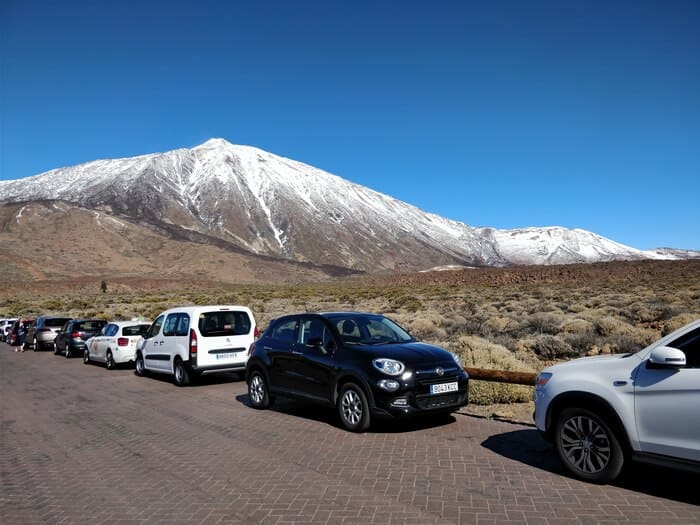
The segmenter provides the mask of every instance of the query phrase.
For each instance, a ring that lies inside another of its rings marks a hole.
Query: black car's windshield
[[[399,343],[414,341],[413,337],[398,325],[389,319],[380,315],[358,314],[334,314],[328,317],[336,328],[343,342],[349,344],[373,345]]]

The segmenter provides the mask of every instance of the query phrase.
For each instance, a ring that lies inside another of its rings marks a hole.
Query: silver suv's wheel
[[[346,429],[355,432],[361,432],[367,430],[370,425],[370,418],[369,409],[365,394],[360,387],[353,383],[348,383],[342,387],[338,400],[337,406],[341,422]]]
[[[557,420],[555,428],[554,442],[557,453],[564,467],[575,476],[586,481],[598,483],[606,483],[617,477],[622,469],[624,462],[624,454],[617,437],[609,425],[593,412],[582,408],[570,408],[563,411]]]

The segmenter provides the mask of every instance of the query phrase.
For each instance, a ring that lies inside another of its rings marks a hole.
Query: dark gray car
[[[74,319],[66,323],[59,331],[54,342],[54,354],[64,354],[68,359],[74,355],[82,356],[86,348],[86,341],[90,338],[99,335],[102,329],[108,322],[100,319]]]

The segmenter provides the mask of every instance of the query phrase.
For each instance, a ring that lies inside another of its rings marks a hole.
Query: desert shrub
[[[597,321],[596,326],[597,331],[600,335],[611,338],[615,337],[619,338],[623,336],[639,348],[646,346],[658,339],[659,335],[657,331],[646,328],[633,326],[621,320],[610,317],[605,317]],[[626,342],[623,346],[627,347]]]
[[[451,313],[443,318],[443,326],[448,336],[462,335],[466,333],[467,319],[461,315],[456,313]]]
[[[530,331],[537,334],[556,334],[560,331],[560,327],[563,319],[561,315],[548,312],[536,312],[528,317],[526,321],[525,321],[529,327]]]
[[[489,318],[482,324],[480,332],[485,335],[490,334],[499,334],[517,332],[520,328],[520,324],[514,319],[507,317],[494,316]]]
[[[535,338],[523,340],[519,342],[521,350],[534,352],[540,359],[550,361],[569,359],[575,356],[575,352],[570,345],[554,336],[545,334],[536,336]]]
[[[421,309],[423,306],[422,302],[417,298],[413,296],[408,296],[404,295],[394,298],[391,302],[392,308],[397,309],[401,309],[410,312],[415,312]]]
[[[629,307],[627,314],[632,321],[638,323],[650,323],[658,321],[663,321],[671,318],[677,313],[675,309],[667,304],[659,301],[653,301],[640,304],[636,304]]]
[[[414,317],[412,321],[405,325],[411,334],[418,339],[431,340],[443,340],[446,338],[447,334],[446,330],[440,326],[441,324],[441,318],[435,314],[430,315]]]
[[[571,347],[573,354],[579,356],[588,355],[599,343],[599,336],[592,330],[590,331],[573,333],[569,333],[564,336],[564,341]]]
[[[595,326],[592,322],[582,319],[576,318],[564,322],[561,327],[561,331],[570,334],[582,334],[595,331]]]
[[[675,316],[667,320],[664,324],[663,333],[662,335],[666,335],[684,326],[693,321],[700,319],[700,314],[687,313],[683,313]]]
[[[638,351],[648,345],[644,344],[640,344],[633,338],[628,335],[622,334],[616,334],[609,338],[608,341],[613,353],[633,353]]]
[[[49,299],[41,302],[41,310],[45,312],[53,312],[60,311],[63,307],[63,303],[56,299]]]
[[[496,370],[535,372],[537,369],[519,360],[507,349],[481,338],[472,336],[464,336],[459,338],[457,342],[447,345],[450,349],[459,355],[465,367],[481,368]],[[470,403],[479,404],[508,403],[529,401],[532,397],[532,387],[484,381],[470,381],[469,390]]]

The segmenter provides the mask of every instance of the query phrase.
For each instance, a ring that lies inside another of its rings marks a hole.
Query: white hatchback
[[[138,343],[149,328],[151,324],[134,321],[122,321],[120,322],[111,322],[103,328],[100,335],[90,338],[86,342],[86,348],[84,352],[84,364],[94,361],[105,363],[106,367],[111,370],[119,363],[134,362]]]
[[[251,311],[248,307],[227,305],[188,306],[169,309],[158,316],[145,334],[144,339],[136,353],[135,374],[141,376],[147,371],[173,375],[175,384],[179,386],[187,385],[192,379],[204,374],[245,371],[248,355],[248,349],[258,335],[255,321]]]

